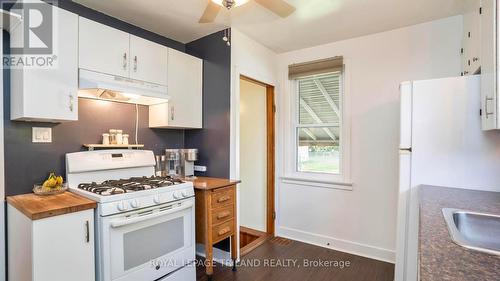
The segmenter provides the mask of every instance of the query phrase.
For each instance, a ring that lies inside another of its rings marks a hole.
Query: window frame
[[[298,132],[298,128],[307,126],[312,127],[316,126],[321,127],[325,127],[329,125],[328,123],[313,126],[307,125],[301,125],[299,121],[300,115],[299,84],[299,80],[288,80],[289,86],[289,104],[288,125],[284,132],[289,131],[284,135],[289,139],[285,143],[285,160],[283,182],[293,184],[304,185],[347,190],[352,190],[350,158],[350,143],[351,116],[349,88],[349,72],[348,63],[344,59],[344,66],[341,75],[340,88],[342,92],[339,97],[341,116],[339,122],[340,142],[339,140],[340,165],[338,174],[321,172],[298,171],[298,147],[299,143]]]

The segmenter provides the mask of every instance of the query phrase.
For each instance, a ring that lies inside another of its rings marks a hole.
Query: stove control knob
[[[174,200],[175,199],[181,199],[182,198],[182,194],[179,192],[177,191],[173,193]]]
[[[160,196],[159,195],[155,195],[153,199],[154,203],[156,204],[160,204],[161,202]]]
[[[126,211],[128,208],[126,204],[122,201],[121,201],[117,203],[117,209],[120,211]]]
[[[139,202],[135,199],[130,201],[130,206],[133,208],[138,208],[140,206]]]
[[[187,191],[182,191],[182,196],[184,197],[188,197],[189,196]]]

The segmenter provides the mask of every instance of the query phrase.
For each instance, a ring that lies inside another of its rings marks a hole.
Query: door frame
[[[266,231],[268,235],[274,236],[275,232],[275,129],[275,115],[276,111],[275,100],[275,87],[244,75],[240,73],[239,79],[262,86],[266,88],[266,162]]]
[[[250,77],[254,80],[259,81],[264,84],[274,87],[274,104],[276,104],[276,100],[279,89],[277,87],[277,82],[274,77],[272,77],[265,75],[253,68],[244,67],[237,65],[232,65],[231,74],[230,114],[230,178],[235,179],[240,179],[240,144],[239,146],[240,138],[239,136],[240,132],[240,76]],[[236,201],[237,207],[236,213],[237,219],[236,229],[237,249],[238,261],[240,257],[240,243],[239,239],[240,231],[240,207],[239,209],[240,196],[239,185],[237,185]],[[274,190],[273,194],[274,200],[271,204],[273,207],[275,213],[274,218],[270,223],[272,224],[272,229],[276,230],[276,224],[278,223],[279,217],[276,211],[276,206],[278,206],[277,198]],[[276,191],[277,183],[277,179],[274,177],[273,185]],[[274,159],[278,157],[275,149]],[[273,123],[276,130],[276,121]],[[276,142],[276,137],[272,140]],[[277,165],[276,160],[275,161],[275,166]]]

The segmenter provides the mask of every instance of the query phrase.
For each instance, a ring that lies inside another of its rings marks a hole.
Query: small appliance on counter
[[[166,174],[170,176],[179,177],[183,178],[194,177],[194,162],[198,160],[198,149],[165,149],[165,166]]]
[[[172,176],[180,176],[180,153],[179,149],[166,149],[165,152],[165,170],[167,175]]]
[[[181,176],[186,177],[194,177],[194,162],[198,160],[198,150],[196,149],[181,149],[180,152],[180,159],[181,165],[180,163],[181,171]]]

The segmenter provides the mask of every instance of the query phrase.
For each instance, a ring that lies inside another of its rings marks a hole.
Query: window
[[[333,174],[340,175],[342,170],[342,115],[343,109],[342,102],[343,90],[342,83],[343,79],[341,70],[313,75],[305,77],[301,77],[294,80],[297,89],[295,133],[296,139],[296,171],[301,172]]]

